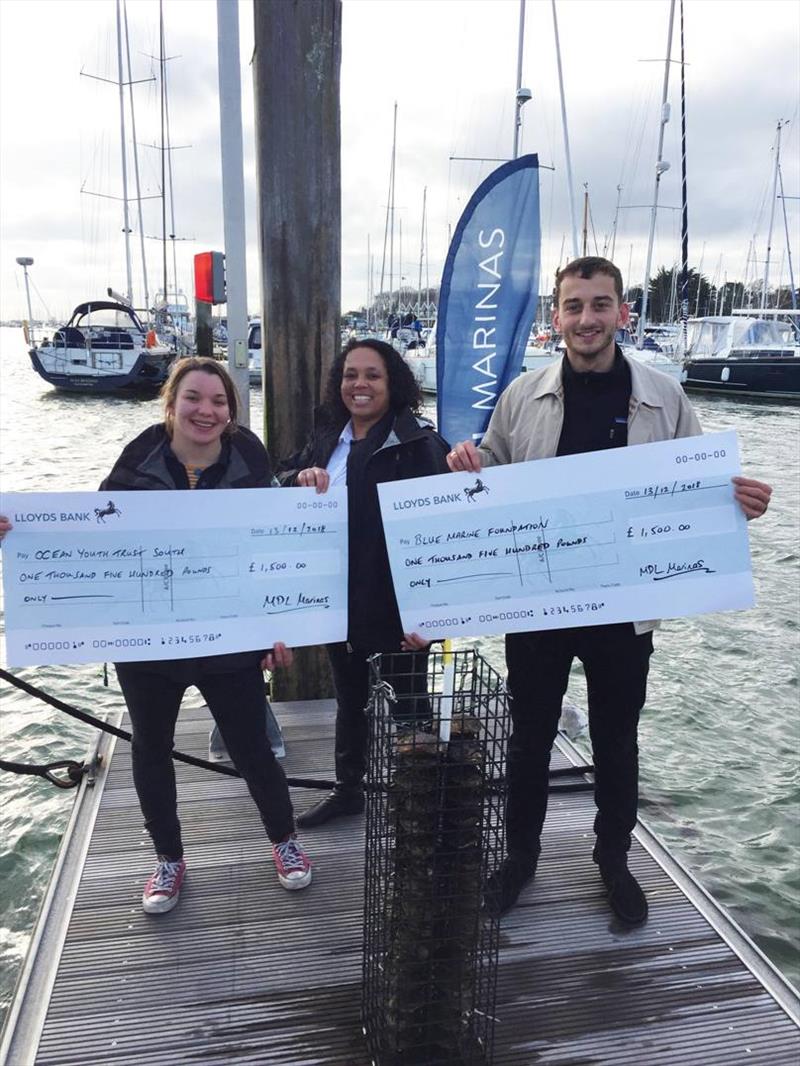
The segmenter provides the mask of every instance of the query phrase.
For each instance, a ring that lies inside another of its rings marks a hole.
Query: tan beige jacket
[[[503,393],[498,401],[479,450],[484,467],[555,457],[563,423],[564,406],[561,360],[543,369],[521,375]],[[628,446],[702,434],[702,428],[680,385],[666,375],[625,356],[631,372],[631,393],[628,416]],[[641,621],[633,623],[638,634],[654,630],[658,621]]]

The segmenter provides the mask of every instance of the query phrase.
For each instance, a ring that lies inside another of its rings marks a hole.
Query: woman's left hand
[[[734,496],[748,520],[762,516],[768,508],[772,492],[772,487],[765,483],[752,479],[737,476],[732,479],[734,486]]]
[[[267,651],[260,665],[261,669],[271,671],[277,668],[288,668],[292,665],[293,659],[293,654],[292,649],[287,647],[283,642],[275,642],[273,648]]]
[[[296,480],[297,485],[303,487],[315,487],[318,495],[327,492],[330,482],[330,478],[326,469],[318,467],[302,469],[298,474]]]
[[[415,632],[410,634],[404,634],[401,643],[401,650],[406,651],[425,651],[430,647],[431,641],[427,640]]]

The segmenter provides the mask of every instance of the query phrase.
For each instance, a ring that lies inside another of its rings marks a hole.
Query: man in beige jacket
[[[513,730],[508,752],[507,857],[489,879],[485,893],[486,906],[493,914],[503,914],[515,904],[523,887],[535,874],[547,805],[549,761],[572,663],[576,655],[583,664],[587,682],[589,725],[595,766],[596,840],[593,853],[614,914],[629,926],[643,923],[648,913],[646,896],[628,868],[627,857],[638,808],[638,720],[645,698],[653,631],[656,621],[506,634],[506,659]],[[470,440],[456,444],[447,457],[450,470],[479,472],[483,467],[691,436],[703,431],[678,382],[624,355],[615,343],[615,331],[629,322],[620,272],[609,260],[589,256],[572,262],[557,274],[553,322],[566,344],[566,357],[557,364],[516,379],[500,397],[479,449]],[[734,478],[734,494],[748,519],[765,513],[771,493],[769,485],[750,479]]]

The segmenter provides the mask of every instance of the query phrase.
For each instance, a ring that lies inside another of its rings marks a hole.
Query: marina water
[[[800,983],[800,934],[797,923],[800,901],[800,689],[800,411],[797,407],[696,397],[692,399],[706,431],[738,430],[745,474],[771,482],[776,490],[767,517],[749,525],[757,598],[756,609],[667,622],[656,635],[647,702],[640,729],[643,817],[794,984]],[[0,335],[0,483],[5,491],[94,491],[125,443],[160,416],[158,401],[58,394],[32,372],[20,330],[1,328]],[[5,1014],[75,795],[39,779],[0,773],[0,1015]],[[83,759],[93,730],[1,683],[0,750],[5,760],[38,763],[67,758]],[[122,705],[113,669],[104,688],[102,665],[25,668],[13,672],[69,703],[99,716]],[[135,906],[150,865],[150,849],[143,840],[141,870],[131,872],[131,906]],[[502,671],[502,637],[489,637],[478,643],[485,656]],[[586,705],[581,668],[575,667],[568,695],[577,705]],[[252,426],[261,432],[261,392],[253,391]],[[590,863],[591,841],[586,841],[586,862]],[[658,921],[657,903],[649,920]],[[201,700],[194,689],[186,699]]]

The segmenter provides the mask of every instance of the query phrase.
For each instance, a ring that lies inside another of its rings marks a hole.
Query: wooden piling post
[[[262,348],[265,365],[265,441],[274,460],[290,455],[303,445],[313,426],[313,412],[319,403],[327,371],[340,345],[340,315],[341,197],[339,80],[341,56],[341,0],[255,0],[254,71],[259,230],[262,283]],[[290,676],[276,678],[280,699],[317,698],[331,694],[327,661],[321,649],[302,649]]]

